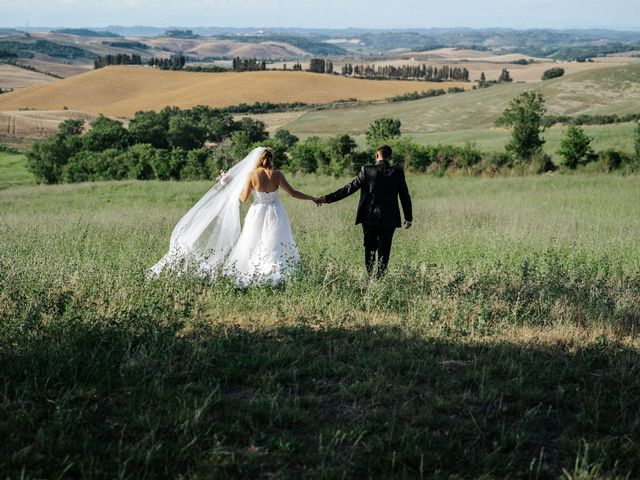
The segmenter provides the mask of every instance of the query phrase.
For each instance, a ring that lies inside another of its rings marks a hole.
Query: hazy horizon
[[[218,27],[222,28],[341,29],[357,28],[368,29],[400,29],[459,28],[487,29],[492,28],[519,29],[577,29],[640,30],[640,3],[636,0],[488,0],[482,2],[467,0],[445,3],[432,0],[398,0],[391,8],[381,0],[343,2],[336,0],[312,0],[302,3],[291,0],[260,1],[255,0],[168,0],[159,5],[149,0],[24,0],[20,3],[0,0],[0,7],[3,11],[2,28],[105,28],[109,26],[136,27],[134,26],[199,28]]]
[[[515,27],[503,26],[471,27],[463,26],[431,27],[427,26],[419,27],[361,27],[357,26],[351,27],[308,27],[240,25],[227,26],[223,25],[193,25],[131,24],[87,25],[82,24],[74,25],[6,25],[0,24],[0,28],[19,30],[30,30],[85,29],[107,32],[109,28],[123,28],[130,29],[141,28],[164,29],[208,29],[265,30],[299,30],[320,31],[324,30],[331,31],[349,30],[402,31],[407,32],[432,29],[455,30],[459,29],[478,30],[512,30],[517,31],[538,30],[561,31],[600,31],[629,32],[633,33],[640,32],[640,27],[633,28],[597,26],[587,27],[568,26],[564,27]]]

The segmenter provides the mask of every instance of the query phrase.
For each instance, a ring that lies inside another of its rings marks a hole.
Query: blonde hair
[[[257,163],[256,168],[260,168],[260,167],[268,169],[273,169],[274,159],[273,151],[269,148],[265,148],[265,149],[260,156]]]

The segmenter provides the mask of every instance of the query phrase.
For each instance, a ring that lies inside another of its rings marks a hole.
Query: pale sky
[[[163,1],[145,0],[0,0],[0,27],[42,26],[59,27],[103,27],[109,25],[131,26],[135,25],[162,26],[281,27],[342,28],[346,27],[385,28],[477,27],[542,28],[604,28],[640,30],[640,0],[385,0],[167,0]]]

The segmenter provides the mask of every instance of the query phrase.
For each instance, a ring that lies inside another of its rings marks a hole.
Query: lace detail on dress
[[[253,204],[274,204],[279,201],[278,190],[271,192],[261,192],[255,191],[253,192],[254,196]]]

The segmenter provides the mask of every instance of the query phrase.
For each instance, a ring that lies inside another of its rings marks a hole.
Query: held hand
[[[326,203],[326,200],[324,196],[316,198],[313,201],[315,202],[317,206],[321,206],[322,204]]]
[[[408,229],[412,226],[412,222],[405,220],[403,225],[404,227],[404,229]]]

